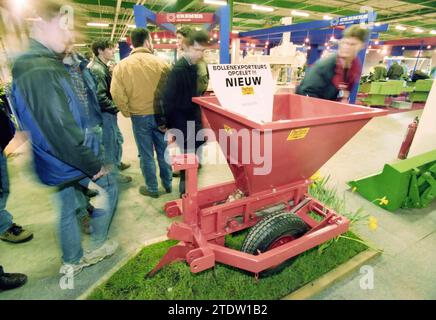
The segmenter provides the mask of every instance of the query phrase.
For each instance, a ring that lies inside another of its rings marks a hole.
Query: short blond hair
[[[62,8],[67,5],[70,4],[69,1],[63,0],[39,0],[34,2],[32,5],[34,12],[36,15],[46,21],[49,21],[63,14],[61,11]]]

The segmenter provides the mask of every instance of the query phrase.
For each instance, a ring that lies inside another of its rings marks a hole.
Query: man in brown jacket
[[[111,87],[111,94],[114,101],[123,115],[131,118],[133,131],[139,153],[141,169],[147,186],[141,186],[139,192],[143,195],[155,198],[159,197],[154,156],[154,150],[156,151],[162,185],[167,193],[172,193],[172,178],[171,167],[165,160],[165,154],[167,145],[164,139],[165,127],[158,127],[159,115],[155,111],[160,100],[160,88],[169,70],[167,63],[162,59],[153,55],[153,48],[149,32],[143,28],[137,28],[132,31],[131,38],[134,49],[129,57],[121,61],[114,69]]]

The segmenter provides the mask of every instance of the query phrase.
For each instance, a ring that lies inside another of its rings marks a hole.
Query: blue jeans
[[[113,164],[117,166],[121,165],[122,151],[122,145],[124,141],[123,137],[117,123],[117,115],[111,114],[112,113],[102,112],[103,122],[103,136],[104,156],[105,162],[109,164]]]
[[[13,224],[13,219],[10,213],[5,209],[7,201],[9,194],[9,179],[7,169],[7,162],[6,158],[3,153],[0,153],[0,234],[2,234],[8,230]]]
[[[93,200],[94,211],[91,216],[91,225],[92,229],[91,238],[91,244],[89,250],[93,250],[99,247],[105,242],[112,219],[118,200],[118,188],[114,174],[109,174],[94,182],[87,178],[81,180],[61,187],[56,194],[60,202],[60,215],[59,228],[61,245],[63,256],[63,261],[66,263],[75,264],[79,262],[83,255],[83,251],[81,243],[81,231],[78,224],[77,216],[77,212],[82,206],[81,199],[78,195],[78,190],[79,185],[91,189],[97,190],[98,194]]]
[[[160,177],[164,188],[171,189],[172,183],[172,171],[170,166],[165,159],[167,144],[164,138],[165,134],[160,131],[157,126],[154,115],[148,115],[144,116],[131,116],[133,131],[139,154],[142,173],[145,179],[147,191],[155,193],[158,191],[158,184],[156,176],[156,166],[154,158],[154,150],[156,151],[158,163],[160,171]]]

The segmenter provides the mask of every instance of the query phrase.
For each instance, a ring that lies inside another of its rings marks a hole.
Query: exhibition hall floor
[[[395,159],[408,125],[416,116],[421,114],[422,110],[400,113],[374,119],[340,150],[321,170],[321,175],[330,176],[330,185],[337,188],[340,195],[345,194],[348,208],[352,210],[363,208],[378,219],[378,228],[373,232],[365,225],[359,226],[356,231],[374,246],[384,250],[383,254],[369,263],[374,269],[374,288],[370,290],[360,289],[361,275],[358,270],[328,289],[312,298],[317,299],[436,299],[436,289],[434,285],[436,257],[434,250],[436,239],[436,202],[430,208],[419,210],[402,210],[394,214],[381,209],[348,190],[347,181],[381,171],[384,164]],[[21,272],[28,275],[29,281],[24,287],[0,293],[0,299],[76,299],[101,279],[121,261],[135,253],[146,241],[166,234],[166,229],[172,221],[165,216],[162,209],[165,202],[177,197],[178,178],[174,179],[172,194],[162,196],[158,199],[149,199],[138,194],[138,187],[144,183],[139,167],[136,148],[129,120],[120,117],[119,122],[125,138],[123,162],[130,162],[133,166],[124,173],[133,176],[132,184],[121,186],[119,206],[114,218],[109,236],[120,243],[120,249],[113,257],[83,271],[74,280],[74,289],[61,289],[60,282],[61,255],[56,230],[57,210],[53,202],[52,190],[38,183],[31,169],[31,155],[27,143],[20,147],[17,154],[9,158],[9,168],[11,179],[11,194],[8,207],[16,222],[34,232],[34,240],[23,244],[10,244],[0,241],[0,261],[6,272]],[[205,186],[231,180],[232,176],[227,166],[206,164],[200,172],[200,185]]]

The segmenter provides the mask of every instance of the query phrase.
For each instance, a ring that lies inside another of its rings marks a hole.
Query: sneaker
[[[72,275],[76,276],[77,275],[86,267],[90,266],[92,264],[88,263],[83,256],[79,262],[80,263],[74,264],[64,263],[61,268],[61,273],[65,274],[66,275]]]
[[[23,229],[20,225],[13,224],[6,232],[0,235],[0,239],[7,242],[16,243],[21,243],[29,241],[33,238],[33,233]]]
[[[119,174],[117,179],[118,183],[129,183],[133,180],[132,177],[120,174]]]
[[[139,189],[139,193],[145,196],[146,196],[154,198],[159,198],[159,196],[158,192],[149,192],[145,186],[141,186]]]
[[[123,171],[131,167],[131,164],[128,164],[121,162],[119,166],[118,167],[119,170],[122,171]]]
[[[87,196],[89,198],[91,198],[95,197],[100,193],[96,190],[89,189],[85,189],[84,193],[86,197]]]
[[[0,291],[14,289],[23,286],[27,281],[27,276],[23,274],[17,273],[4,273],[2,268],[0,266]]]
[[[95,264],[114,254],[117,249],[119,245],[116,241],[112,240],[108,240],[100,247],[99,248],[89,252],[86,252],[84,256],[83,257],[84,262],[89,263],[87,264],[91,265]]]

